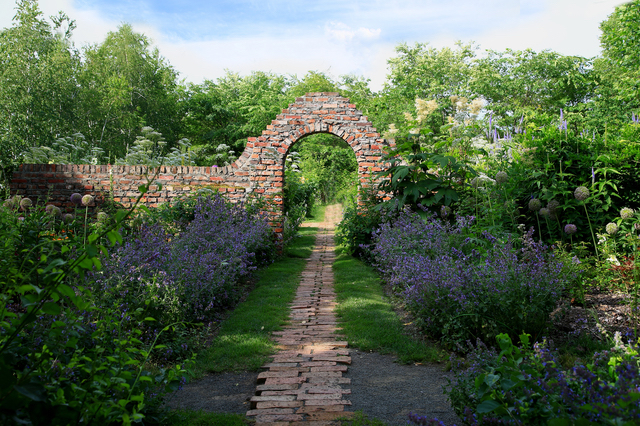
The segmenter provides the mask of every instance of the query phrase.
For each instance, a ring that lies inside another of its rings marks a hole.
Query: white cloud
[[[341,22],[330,22],[325,25],[325,32],[330,38],[342,41],[363,40],[373,40],[379,38],[382,30],[380,28],[376,29],[372,29],[361,27],[357,29],[353,29],[347,25]]]
[[[350,73],[359,74],[371,79],[374,91],[381,88],[387,73],[387,60],[394,55],[394,46],[401,42],[428,42],[435,47],[453,46],[456,40],[475,41],[484,49],[502,50],[509,48],[519,50],[530,48],[536,50],[551,49],[567,55],[594,56],[600,53],[598,26],[623,0],[489,0],[481,2],[474,0],[375,0],[346,2],[335,0],[324,0],[279,10],[284,14],[294,11],[299,14],[277,22],[259,17],[243,16],[258,23],[254,26],[244,26],[242,33],[229,21],[235,32],[211,31],[202,34],[198,24],[187,30],[181,25],[169,25],[171,33],[162,30],[161,23],[182,23],[187,17],[177,13],[164,15],[149,8],[134,15],[131,8],[122,9],[122,14],[110,19],[98,9],[92,9],[80,0],[40,0],[40,7],[46,17],[63,10],[78,23],[73,38],[77,46],[101,42],[109,31],[115,31],[121,22],[113,19],[122,19],[151,38],[162,54],[188,81],[198,83],[205,79],[215,79],[224,75],[224,70],[229,69],[245,75],[257,70],[302,76],[309,70],[328,72],[335,76]],[[15,4],[13,0],[0,0],[0,28],[10,26]],[[314,7],[314,17],[307,21],[297,19],[310,7]],[[198,41],[186,40],[192,36],[198,37]],[[222,17],[211,16],[211,23]]]

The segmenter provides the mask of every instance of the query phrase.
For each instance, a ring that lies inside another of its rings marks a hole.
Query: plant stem
[[[541,228],[539,218],[538,211],[536,211],[535,214],[536,214],[536,218],[538,226],[539,236],[539,241],[543,242],[542,241],[542,239]]]
[[[597,248],[597,244],[593,230],[592,223],[591,225],[590,219],[587,208],[586,209],[586,204],[583,203],[583,204],[587,217],[591,233],[597,260],[600,260],[599,255],[598,249]]]

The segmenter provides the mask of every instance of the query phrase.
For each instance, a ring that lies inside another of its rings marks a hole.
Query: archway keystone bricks
[[[10,193],[27,196],[65,208],[72,208],[69,198],[72,193],[108,194],[116,201],[128,206],[139,196],[138,187],[146,182],[146,177],[158,172],[157,181],[162,183],[162,190],[153,184],[143,199],[144,204],[154,207],[162,203],[178,199],[200,188],[208,188],[219,192],[234,202],[243,202],[256,197],[266,198],[274,208],[269,209],[269,222],[277,234],[283,233],[283,215],[282,211],[285,159],[290,149],[303,137],[317,133],[329,133],[341,138],[353,149],[357,160],[360,185],[365,187],[371,184],[376,185],[380,182],[372,177],[372,172],[382,171],[385,165],[382,160],[387,149],[394,146],[394,142],[383,139],[373,126],[356,106],[337,93],[306,93],[278,115],[260,136],[249,138],[244,152],[234,163],[225,167],[164,166],[151,170],[144,166],[76,165],[22,165],[13,175]]]

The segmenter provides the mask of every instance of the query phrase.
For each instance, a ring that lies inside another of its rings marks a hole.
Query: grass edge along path
[[[383,354],[393,354],[397,356],[400,363],[444,362],[448,358],[448,354],[436,345],[417,340],[407,335],[401,320],[394,310],[392,304],[384,292],[380,277],[372,267],[346,253],[342,246],[336,246],[336,259],[333,266],[335,283],[334,288],[336,292],[338,305],[335,310],[341,327],[350,347],[368,351],[373,351]]]

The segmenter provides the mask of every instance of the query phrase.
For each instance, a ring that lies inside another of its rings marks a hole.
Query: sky
[[[550,49],[565,55],[592,57],[600,54],[600,25],[622,0],[296,0],[39,0],[39,6],[45,16],[55,15],[60,9],[77,22],[73,40],[77,47],[102,42],[109,31],[116,31],[121,23],[131,24],[135,31],[145,34],[186,82],[198,83],[223,77],[227,69],[245,76],[256,70],[303,77],[309,70],[323,72],[335,78],[347,74],[361,75],[371,80],[370,87],[376,91],[382,88],[388,73],[387,60],[395,55],[395,47],[401,43],[427,43],[435,48],[454,47],[457,40],[478,43],[480,55],[488,49],[502,51],[508,48],[519,50],[530,48],[536,51]],[[15,11],[15,0],[0,0],[0,28],[10,27]]]

